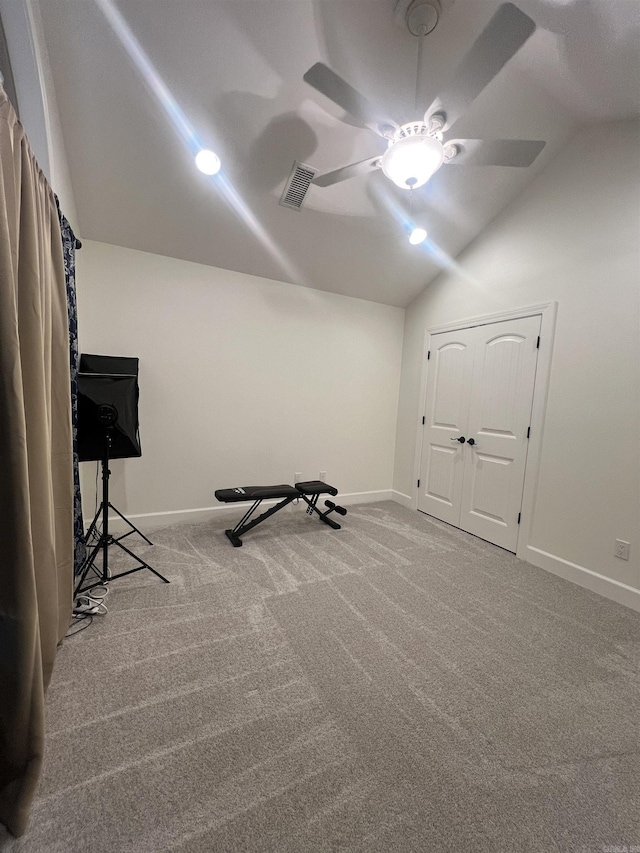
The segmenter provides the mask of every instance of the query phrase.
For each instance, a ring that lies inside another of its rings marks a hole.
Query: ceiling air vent
[[[296,210],[300,210],[304,201],[307,191],[313,179],[317,173],[316,170],[304,164],[294,161],[292,169],[283,191],[279,204],[286,207]]]

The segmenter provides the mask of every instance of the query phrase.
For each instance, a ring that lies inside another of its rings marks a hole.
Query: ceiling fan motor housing
[[[423,36],[429,34],[437,26],[441,12],[441,8],[439,0],[414,0],[407,10],[406,15],[406,23],[410,33],[415,36]]]
[[[394,10],[394,21],[404,29],[408,29],[411,34],[418,37],[426,35],[434,30],[443,14],[456,0],[397,0]]]
[[[423,121],[413,121],[415,122],[410,122],[399,127],[395,135],[394,143],[401,139],[418,136],[424,136],[429,135],[429,126]]]

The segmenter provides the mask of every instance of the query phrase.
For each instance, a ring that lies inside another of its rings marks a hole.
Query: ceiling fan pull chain
[[[427,29],[423,24],[422,31],[418,38],[418,53],[416,77],[415,96],[415,100],[414,107],[417,115],[420,108],[419,88],[421,77],[423,46],[426,39]]]

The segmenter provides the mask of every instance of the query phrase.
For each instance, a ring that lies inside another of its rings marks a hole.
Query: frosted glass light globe
[[[444,152],[442,144],[435,138],[423,135],[403,137],[394,142],[385,152],[381,161],[381,166],[384,174],[398,186],[407,189],[411,189],[419,187],[426,183],[429,179],[442,165],[444,158]]]
[[[205,174],[210,175],[216,174],[221,169],[221,163],[220,158],[212,151],[207,149],[203,149],[198,152],[195,158],[196,165],[199,170]]]

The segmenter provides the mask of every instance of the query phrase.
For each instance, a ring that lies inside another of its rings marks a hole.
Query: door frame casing
[[[550,377],[558,304],[556,300],[536,305],[464,319],[437,326],[429,327],[425,330],[423,344],[419,412],[416,436],[412,498],[411,507],[418,512],[418,490],[417,483],[420,476],[423,441],[423,428],[422,419],[425,413],[427,383],[429,379],[430,362],[427,357],[432,335],[537,315],[541,315],[540,342],[532,403],[531,426],[524,477],[522,508],[515,556],[525,561],[533,527],[533,512],[538,483],[544,424]]]

